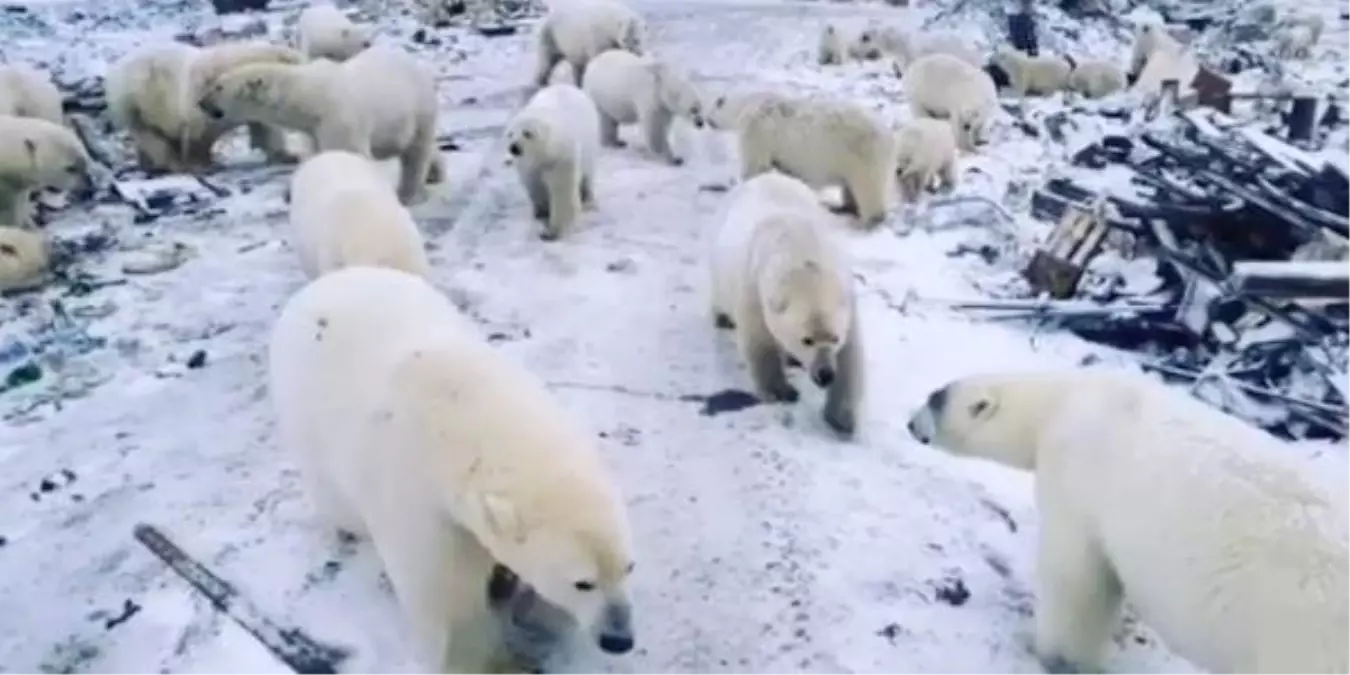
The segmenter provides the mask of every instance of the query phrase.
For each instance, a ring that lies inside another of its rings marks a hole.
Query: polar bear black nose
[[[600,636],[599,641],[599,646],[603,651],[613,654],[621,654],[626,653],[631,650],[634,644],[634,640],[631,636],[623,635],[605,634]]]
[[[812,379],[815,384],[820,387],[828,387],[833,381],[835,377],[835,373],[833,369],[828,367],[821,367],[814,370],[812,374]]]
[[[522,152],[520,145],[516,143],[511,143],[508,147],[508,153],[514,157],[519,157]]]

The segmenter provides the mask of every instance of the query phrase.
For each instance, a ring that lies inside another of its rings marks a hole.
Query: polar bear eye
[[[980,400],[971,405],[970,410],[971,417],[978,417],[987,411],[989,407],[989,402],[986,400]]]
[[[532,131],[527,129],[528,130],[523,130],[521,134],[522,138],[527,139],[531,139],[535,136]]]
[[[575,582],[574,587],[579,591],[586,592],[594,590],[595,586],[593,582],[586,580],[583,580]]]
[[[802,338],[802,344],[804,347],[811,348],[815,346],[816,342],[814,338],[810,337]]]

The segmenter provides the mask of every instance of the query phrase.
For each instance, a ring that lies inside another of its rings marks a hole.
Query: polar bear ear
[[[495,494],[484,494],[479,498],[478,503],[481,519],[486,526],[494,535],[503,540],[518,543],[524,540],[524,533],[515,504],[511,500]]]

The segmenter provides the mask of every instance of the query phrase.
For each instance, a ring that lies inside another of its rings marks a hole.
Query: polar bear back
[[[374,163],[364,156],[344,151],[327,151],[306,159],[291,177],[290,244],[300,258],[301,267],[310,278],[350,265],[385,266],[424,276],[429,275],[430,269],[420,231],[410,213],[399,201],[393,186]]]
[[[559,51],[565,59],[577,64],[584,64],[604,51],[613,48],[623,48],[629,33],[641,32],[642,18],[622,0],[569,0],[565,2],[554,3],[545,19],[546,24]]]
[[[326,58],[342,61],[352,57],[368,46],[368,27],[355,25],[344,13],[331,3],[321,2],[307,7],[300,13],[296,26],[297,48],[310,58]]]
[[[0,115],[7,115],[38,118],[59,124],[63,123],[63,112],[61,94],[52,81],[46,74],[30,66],[16,63],[7,65],[0,65]]]
[[[168,134],[177,134],[184,120],[195,112],[187,99],[191,64],[201,50],[193,46],[177,42],[148,46],[132,52],[115,63],[105,77],[105,92],[110,115],[119,126],[126,128],[138,123]]]
[[[735,314],[736,304],[750,280],[752,262],[751,258],[756,238],[767,221],[779,215],[795,216],[791,222],[801,222],[801,216],[811,222],[828,219],[828,214],[813,189],[800,180],[782,173],[771,171],[759,175],[739,185],[728,194],[727,203],[714,234],[711,254],[714,270],[712,291],[715,306],[731,315]]]
[[[852,101],[832,98],[795,97],[774,93],[748,94],[744,103],[730,105],[741,109],[730,116],[738,117],[743,143],[756,149],[771,148],[774,163],[784,172],[793,175],[809,185],[820,187],[845,178],[858,166],[868,166],[893,175],[894,135],[871,111]]]
[[[417,128],[415,123],[435,119],[437,106],[435,80],[416,58],[399,47],[377,43],[341,64],[340,99],[358,108],[371,133],[371,144],[376,156],[392,155],[411,145]]]
[[[594,102],[598,110],[622,124],[629,124],[637,121],[641,110],[656,108],[658,104],[656,83],[652,68],[652,60],[648,57],[640,57],[622,49],[610,49],[595,57],[588,65],[581,85],[584,91]]]
[[[552,131],[553,137],[573,147],[580,166],[590,166],[595,160],[600,143],[599,117],[595,103],[585,92],[575,85],[565,83],[546,86],[535,93],[517,115],[520,120],[543,120]]]
[[[902,88],[907,98],[916,103],[932,115],[950,117],[966,110],[991,107],[997,104],[997,92],[993,82],[985,72],[956,56],[944,53],[933,53],[918,58],[905,70],[902,79]]]
[[[1049,425],[1042,430],[1036,475],[1041,510],[1071,509],[1081,514],[1087,533],[1102,544],[1131,601],[1174,649],[1205,669],[1217,672],[1346,672],[1346,637],[1350,624],[1347,614],[1347,533],[1346,498],[1315,483],[1283,455],[1289,451],[1260,430],[1191,397],[1138,377],[1105,375],[1075,380]]]

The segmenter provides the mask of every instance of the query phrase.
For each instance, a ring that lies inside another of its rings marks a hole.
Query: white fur
[[[917,35],[905,29],[893,26],[875,28],[877,42],[882,52],[892,55],[897,72],[902,72],[917,59],[932,54],[945,54],[953,56],[978,68],[984,66],[984,59],[980,53],[968,39],[954,33],[943,31],[923,31]]]
[[[734,129],[738,133],[742,180],[747,180],[774,168],[793,176],[816,188],[838,185],[843,187],[844,210],[854,212],[862,223],[875,226],[885,219],[892,197],[890,188],[895,172],[895,140],[892,131],[869,110],[851,101],[826,98],[794,97],[772,92],[734,94],[718,98],[709,113],[709,122],[715,129]]]
[[[715,324],[724,328],[729,322],[736,332],[737,343],[759,395],[769,401],[796,401],[799,393],[787,380],[784,368],[785,357],[790,354],[811,373],[813,381],[828,389],[823,418],[833,429],[848,436],[854,433],[863,390],[862,350],[851,272],[846,258],[831,229],[830,213],[821,206],[812,188],[796,178],[772,171],[752,177],[733,190],[712,247],[711,305]]]
[[[639,56],[644,54],[645,22],[636,12],[621,0],[570,0],[552,6],[540,25],[536,37],[536,68],[534,80],[536,87],[545,86],[556,63],[561,59],[572,63],[578,81],[583,83],[590,60],[610,49],[622,49]]]
[[[920,117],[905,123],[897,134],[897,161],[896,170],[902,198],[909,202],[917,201],[925,191],[936,181],[945,192],[954,189],[958,181],[958,152],[955,136],[950,124],[944,120]]]
[[[916,436],[958,455],[984,458],[1035,472],[1040,528],[1036,642],[1038,654],[1050,671],[1100,672],[1102,655],[1118,622],[1122,594],[1171,649],[1205,671],[1219,673],[1345,673],[1348,667],[1346,635],[1350,633],[1346,495],[1314,480],[1288,458],[1291,450],[1254,426],[1145,376],[1096,370],[979,376],[960,379],[935,392],[909,424]]]
[[[623,146],[618,134],[619,125],[637,123],[650,151],[676,165],[684,163],[671,148],[669,137],[672,123],[677,117],[686,119],[697,128],[704,127],[703,110],[698,91],[683,73],[664,62],[648,56],[638,56],[623,50],[611,49],[594,58],[587,69],[582,88],[594,102],[599,113],[602,144],[617,147]]]
[[[569,84],[555,84],[539,90],[513,119],[506,132],[508,148],[522,185],[530,201],[534,217],[545,221],[542,239],[553,240],[574,227],[583,209],[595,209],[594,184],[596,159],[600,145],[600,116],[593,101],[581,89]]]
[[[1130,90],[1135,96],[1148,100],[1158,97],[1161,93],[1163,81],[1172,80],[1178,81],[1178,96],[1185,96],[1193,90],[1192,83],[1199,69],[1199,63],[1193,54],[1186,50],[1174,51],[1167,49],[1158,49],[1152,53]]]
[[[37,230],[6,226],[0,226],[0,291],[8,291],[34,288],[42,284],[50,265],[50,256],[48,242],[43,233]]]
[[[51,79],[45,73],[25,64],[13,63],[0,66],[0,115],[38,118],[57,124],[64,124],[61,94]]]
[[[396,192],[375,164],[368,157],[344,151],[326,151],[305,160],[292,175],[290,187],[289,243],[300,259],[302,269],[311,278],[351,265],[384,266],[427,277],[430,271],[421,234],[411,214],[399,201]]]
[[[1094,99],[1104,97],[1124,89],[1127,83],[1124,71],[1112,61],[1096,59],[1078,61],[1069,76],[1068,89],[1088,98]]]
[[[633,560],[623,502],[596,449],[594,434],[581,428],[535,376],[488,344],[477,328],[423,278],[385,267],[344,267],[313,281],[287,301],[272,333],[269,352],[270,392],[277,415],[279,442],[296,457],[314,503],[333,525],[354,533],[369,535],[411,624],[412,637],[425,668],[442,672],[480,672],[487,653],[497,649],[484,615],[485,571],[490,559],[506,566],[548,601],[564,609],[598,638],[632,638],[627,579]],[[577,582],[591,583],[593,590],[579,590]]]
[[[73,131],[63,125],[34,117],[0,116],[0,226],[33,227],[31,198],[34,191],[49,188],[65,190],[88,186],[90,158],[83,144]]]
[[[258,42],[228,43],[202,48],[176,42],[149,45],[133,51],[115,63],[106,74],[105,88],[109,114],[115,123],[130,133],[142,168],[151,171],[189,172],[208,170],[212,165],[211,149],[221,136],[237,128],[240,124],[211,120],[198,109],[196,102],[209,84],[224,73],[247,64],[264,63],[300,63],[305,58],[298,51],[282,46]],[[265,152],[271,161],[289,161],[294,158],[285,152],[284,135],[280,130],[250,123],[249,130],[252,146]]]
[[[970,152],[987,140],[988,126],[998,107],[997,90],[991,77],[983,70],[952,55],[939,53],[919,57],[904,72],[901,85],[913,114],[917,117],[931,117],[950,120],[959,147]]]
[[[849,60],[867,60],[879,58],[882,53],[881,45],[877,41],[876,27],[869,25],[858,27],[835,22],[827,22],[822,28],[816,61],[821,65],[840,65]]]
[[[1139,24],[1135,30],[1135,37],[1131,55],[1129,73],[1138,75],[1155,53],[1160,51],[1175,54],[1183,53],[1184,48],[1167,30],[1165,25],[1156,21],[1146,21]]]
[[[324,58],[340,62],[349,59],[372,44],[371,27],[354,24],[344,13],[331,3],[310,4],[299,15],[296,26],[297,45],[300,51],[310,58]]]
[[[1001,46],[995,51],[992,61],[1007,73],[1012,91],[1021,98],[1028,95],[1041,96],[1051,95],[1063,90],[1067,87],[1072,69],[1068,60],[1060,56],[1044,55],[1033,56],[1007,46]]]
[[[1275,36],[1277,57],[1284,59],[1306,59],[1310,57],[1312,49],[1317,40],[1317,34],[1311,26],[1300,24],[1279,26],[1276,30]]]
[[[415,204],[427,199],[426,185],[442,174],[436,141],[437,99],[434,79],[418,60],[399,47],[377,43],[341,64],[322,59],[299,65],[257,64],[236,68],[216,79],[199,101],[200,106],[218,119],[265,123],[302,132],[310,137],[315,151],[344,150],[380,160],[398,158],[400,165],[398,195],[403,204]]]

